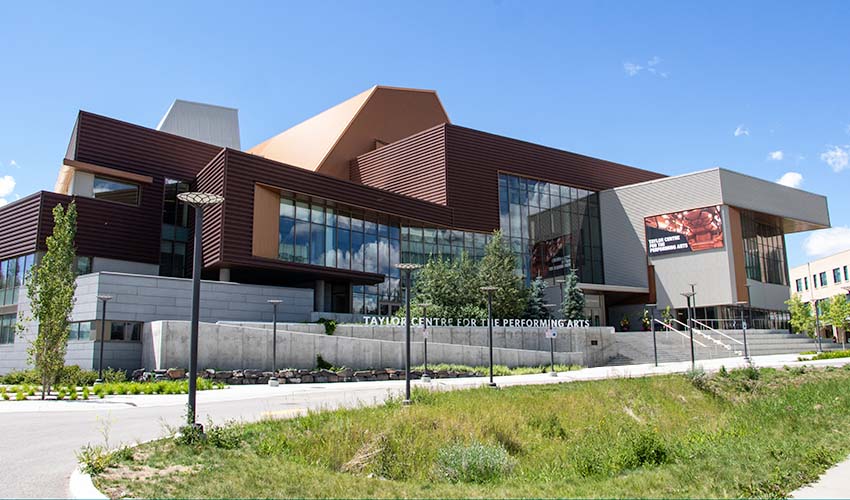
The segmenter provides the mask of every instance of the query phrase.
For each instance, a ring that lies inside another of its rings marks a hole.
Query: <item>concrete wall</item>
[[[277,338],[278,368],[314,368],[317,354],[336,366],[345,366],[356,369],[383,368],[403,368],[404,342],[278,330]],[[272,333],[269,329],[219,324],[202,323],[199,332],[199,367],[221,369],[271,369]],[[155,369],[188,366],[189,323],[178,321],[157,321],[146,327],[143,338],[143,364],[146,369]],[[429,363],[454,363],[475,366],[486,365],[488,357],[488,347],[473,345],[457,345],[429,342],[428,349]],[[494,363],[510,366],[536,366],[549,364],[549,353],[545,351],[502,348],[494,348]],[[556,363],[569,364],[601,363],[603,356],[614,357],[617,343],[601,345],[602,339],[589,334],[581,339],[589,346],[592,340],[597,340],[598,352],[590,355],[580,352],[555,352]],[[423,343],[418,340],[412,343],[411,358],[413,364],[423,363]]]
[[[112,259],[101,257],[94,257],[92,260],[92,273],[105,272],[151,275],[155,276],[159,274],[159,266],[156,264],[141,263],[137,262]]]
[[[101,272],[80,276],[77,280],[77,287],[71,321],[95,321],[101,319],[102,303],[96,299],[98,294],[114,296],[107,306],[107,320],[148,322],[167,319],[189,320],[191,316],[191,280],[147,275]],[[307,321],[313,309],[313,290],[305,289],[240,284],[228,282],[203,281],[201,287],[201,321],[272,321],[272,307],[266,301],[273,298],[285,301],[278,307],[278,319],[284,321]],[[28,368],[26,350],[36,335],[35,323],[29,322],[23,335],[16,337],[14,344],[0,346],[0,373]],[[141,363],[141,342],[107,342],[104,354],[104,365],[119,368],[138,368]],[[95,367],[93,341],[70,341],[66,361],[87,368]],[[20,289],[18,309],[25,318],[31,314],[25,291]]]

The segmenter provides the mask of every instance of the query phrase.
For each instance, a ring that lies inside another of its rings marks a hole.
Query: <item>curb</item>
[[[69,494],[70,498],[79,499],[108,499],[108,497],[101,492],[95,487],[89,474],[83,472],[78,465],[71,474],[69,485]]]

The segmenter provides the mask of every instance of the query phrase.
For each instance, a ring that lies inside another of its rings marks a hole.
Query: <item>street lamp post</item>
[[[550,342],[550,375],[557,378],[557,372],[555,371],[554,350],[554,344],[556,331],[554,327],[551,327],[548,331],[547,337],[548,335]],[[557,306],[557,304],[548,303],[543,305],[547,308],[552,308]]]
[[[113,297],[109,295],[97,295],[97,299],[102,302],[101,329],[100,327],[99,351],[98,377],[94,384],[100,384],[104,382],[103,375],[104,340],[106,333],[105,325],[107,302],[113,299]]]
[[[432,304],[428,303],[418,303],[419,307],[422,309],[423,323],[423,352],[424,366],[423,373],[420,380],[424,383],[431,383],[431,378],[428,372],[428,363],[427,352],[428,338],[429,334],[427,321],[427,308]]]
[[[650,315],[651,330],[653,342],[654,362],[655,367],[659,366],[658,365],[658,355],[656,338],[655,321],[655,312],[657,304],[654,303],[645,305],[649,309]]]
[[[198,353],[198,341],[200,294],[202,263],[202,234],[203,214],[205,207],[218,205],[224,201],[223,197],[211,193],[195,192],[187,192],[176,195],[179,200],[193,207],[195,211],[194,229],[192,305],[190,340],[190,359],[188,393],[187,424],[202,429],[202,425],[196,422],[197,361]]]
[[[687,323],[689,331],[690,341],[690,348],[692,364],[692,369],[696,368],[695,367],[695,358],[694,343],[692,322],[691,307],[691,301],[694,295],[694,292],[686,292],[680,294],[687,298]]]
[[[692,296],[691,301],[693,310],[693,314],[695,320],[696,318],[696,303],[695,296],[696,294],[695,289],[696,283],[689,283],[689,285],[691,289]]]
[[[819,309],[817,301],[814,296],[815,280],[814,276],[812,276],[813,282],[810,291],[811,304],[813,305],[815,313],[815,333],[817,340],[817,352],[818,354],[822,352],[821,335],[820,331],[819,314]],[[807,269],[808,275],[811,275],[810,263],[807,263]],[[822,285],[826,285],[823,282]]]
[[[422,267],[420,264],[408,263],[400,263],[395,266],[405,274],[405,314],[406,318],[405,353],[405,397],[403,404],[408,406],[411,402],[410,376],[411,356],[411,323],[410,300],[411,276],[411,272]]]
[[[268,381],[268,385],[272,387],[279,387],[279,381],[277,377],[276,352],[276,341],[277,319],[277,307],[283,301],[279,299],[270,299],[266,301],[273,306],[273,338],[272,353],[273,357],[272,362],[272,374]]]
[[[493,348],[492,305],[492,293],[500,288],[493,286],[484,286],[479,289],[487,294],[488,314],[488,336],[489,358],[489,377],[490,381],[488,385],[493,388],[497,387],[493,378]]]
[[[736,303],[741,307],[741,314],[742,328],[744,347],[744,359],[749,362],[750,360],[748,351],[747,332],[747,323],[744,317],[744,306],[747,306],[749,301],[740,301]]]

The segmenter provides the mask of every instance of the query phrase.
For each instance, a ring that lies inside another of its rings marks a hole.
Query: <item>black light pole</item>
[[[695,289],[696,283],[689,283],[689,285],[691,289],[692,296],[691,303],[692,301],[693,314],[695,320],[696,318],[696,303],[695,296],[696,294]]]
[[[656,368],[658,365],[658,357],[656,337],[655,322],[655,311],[658,304],[653,303],[645,305],[649,309],[650,315],[651,330],[653,342],[654,360],[654,364]]]
[[[749,324],[752,328],[755,328],[752,316],[751,295],[751,288],[750,290],[751,285],[747,282],[745,285],[747,292],[747,298],[746,302],[747,308],[747,320]]]
[[[410,363],[411,353],[411,319],[410,302],[411,272],[422,267],[420,264],[408,263],[400,263],[395,266],[405,274],[405,310],[406,324],[405,347],[405,398],[401,404],[407,405],[411,404],[410,373],[411,361]]]
[[[104,339],[106,335],[105,323],[106,315],[107,302],[113,299],[113,297],[109,295],[98,295],[96,298],[102,302],[102,309],[100,335],[99,344],[100,350],[99,354],[98,377],[94,384],[100,384],[104,382],[103,377],[103,368],[104,346]]]
[[[489,353],[489,380],[490,378],[489,386],[493,388],[497,387],[493,378],[493,343],[492,312],[492,293],[500,288],[493,286],[484,286],[479,289],[487,294],[488,302],[488,331],[489,335],[488,339]]]
[[[273,305],[273,340],[272,353],[273,357],[272,362],[272,374],[268,381],[268,385],[272,387],[279,387],[279,381],[277,377],[276,358],[276,341],[277,319],[277,306],[283,301],[279,299],[270,299],[266,302]]]
[[[680,294],[687,298],[687,323],[689,331],[690,341],[690,346],[692,365],[692,369],[696,368],[695,367],[695,358],[694,343],[692,322],[691,309],[691,300],[694,295],[694,292],[687,292]]]
[[[741,309],[741,314],[742,328],[744,347],[744,359],[749,362],[750,360],[748,352],[747,331],[747,324],[744,317],[744,307],[748,305],[748,301],[740,301],[736,303]]]
[[[548,336],[550,341],[550,375],[557,378],[557,372],[555,371],[554,352],[554,345],[555,337],[552,335],[556,335],[557,330],[553,326],[549,330]],[[543,306],[547,308],[552,308],[558,306],[555,304],[548,304],[548,303]]]
[[[420,380],[425,383],[430,383],[431,379],[428,370],[427,348],[429,332],[428,333],[427,318],[427,308],[432,304],[428,303],[419,303],[418,306],[422,309],[423,323],[423,342],[424,366],[423,373]]]
[[[176,195],[179,200],[193,207],[195,211],[194,230],[192,302],[190,341],[190,357],[187,420],[188,424],[202,429],[202,425],[196,422],[196,398],[199,316],[201,275],[202,265],[202,234],[203,212],[205,207],[217,205],[223,202],[224,198],[214,194],[198,192],[187,192]]]

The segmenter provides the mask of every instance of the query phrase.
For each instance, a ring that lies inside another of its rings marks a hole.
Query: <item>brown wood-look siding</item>
[[[46,239],[53,231],[53,219],[52,210],[58,204],[68,205],[72,200],[76,203],[78,215],[75,243],[78,255],[124,260],[155,264],[159,262],[160,233],[161,229],[161,201],[149,204],[155,207],[155,217],[150,214],[150,207],[142,206],[135,207],[107,201],[83,197],[73,197],[50,192],[40,192],[41,201],[38,217],[38,236],[37,249],[46,250]],[[161,194],[162,185],[158,187]]]
[[[414,135],[360,156],[353,160],[351,166],[351,181],[440,204],[446,205],[446,185],[445,126],[440,125]]]
[[[254,256],[252,250],[253,242],[254,190],[257,183],[310,196],[436,225],[451,225],[452,211],[443,206],[377,189],[322,174],[315,173],[242,152],[228,149],[223,153],[224,165],[212,164],[198,175],[198,188],[218,193],[223,183],[223,195],[225,199],[220,217],[207,219],[210,223],[204,225],[204,267],[235,267],[262,268],[321,273],[329,277],[355,278],[365,282],[383,282],[383,276],[369,273],[321,268],[304,264],[296,264]],[[220,245],[220,253],[208,248]]]
[[[446,126],[447,203],[454,211],[454,223],[457,228],[481,231],[490,231],[499,227],[498,192],[498,173],[503,172],[540,179],[596,191],[665,177],[660,174],[594,158],[453,125]]]
[[[204,224],[202,236],[202,252],[204,265],[208,266],[221,261],[222,245],[222,228],[224,224],[224,208],[220,206],[206,208],[204,216]],[[225,150],[221,150],[219,154],[198,174],[196,185],[198,191],[225,196],[225,169],[226,155]],[[191,266],[193,251],[193,239],[187,246],[187,266]],[[190,213],[190,225],[194,232],[194,214]],[[225,204],[229,201],[225,199]]]
[[[154,177],[184,180],[191,180],[221,151],[221,147],[86,112],[81,110],[75,132],[76,138],[75,157],[71,159]]]
[[[35,252],[38,244],[38,226],[41,197],[41,193],[35,193],[0,208],[0,261],[8,258]]]

